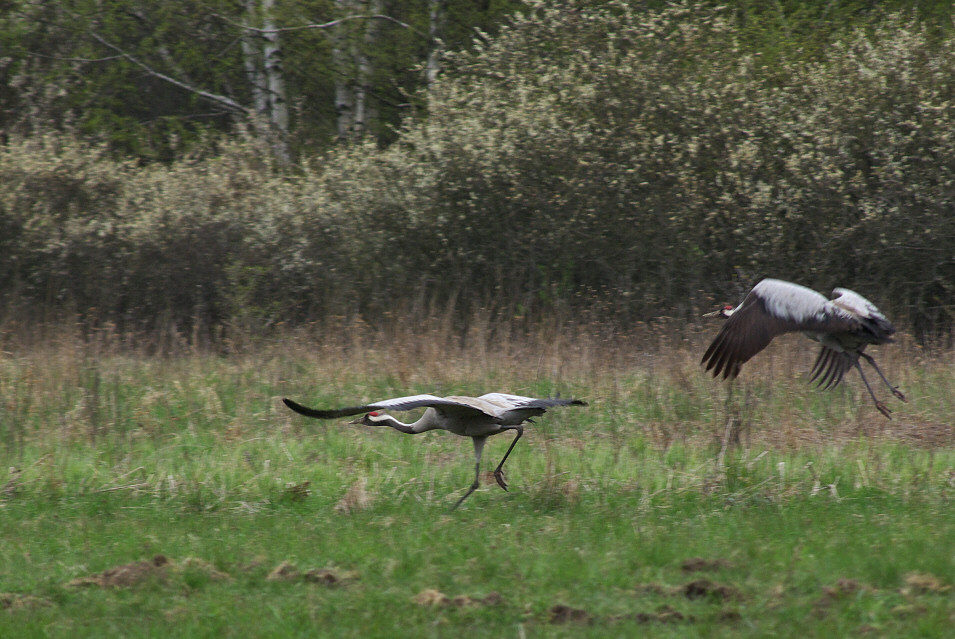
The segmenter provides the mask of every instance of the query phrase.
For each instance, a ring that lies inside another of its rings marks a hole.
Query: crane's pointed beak
[[[348,424],[359,424],[363,423],[364,417],[364,416],[358,418],[348,422]]]
[[[720,316],[722,312],[722,309],[718,309],[718,310],[711,312],[703,314],[702,317],[711,317]]]

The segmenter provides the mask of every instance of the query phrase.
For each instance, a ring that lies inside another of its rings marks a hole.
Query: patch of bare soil
[[[358,576],[357,572],[351,571],[340,571],[329,568],[319,569],[310,569],[304,572],[300,571],[297,567],[289,562],[282,562],[272,570],[266,578],[267,581],[292,581],[302,579],[306,582],[329,586],[341,586],[356,580]]]
[[[571,607],[563,604],[557,604],[548,609],[548,624],[560,624],[575,623],[588,625],[604,621],[611,623],[626,621],[634,621],[641,624],[658,623],[677,623],[686,621],[693,622],[694,618],[668,605],[660,606],[655,612],[641,612],[613,615],[603,618],[598,617],[585,610]]]
[[[918,617],[923,615],[928,611],[927,607],[921,604],[913,603],[911,604],[901,604],[893,607],[890,611],[894,616],[902,618]]]
[[[729,561],[723,558],[709,559],[698,557],[693,557],[683,561],[681,565],[681,570],[686,573],[699,572],[709,572],[732,568],[733,564]]]
[[[28,610],[52,605],[51,601],[45,598],[17,593],[0,593],[0,609],[13,611],[18,610]]]
[[[650,613],[646,612],[641,612],[622,615],[618,615],[610,617],[609,621],[631,620],[641,624],[656,623],[676,623],[686,621],[694,621],[694,618],[686,615],[680,611],[668,605],[663,605],[654,612]]]
[[[288,562],[282,562],[272,570],[266,578],[267,581],[290,581],[299,578],[300,572],[294,565]]]
[[[703,598],[714,599],[722,601],[731,600],[737,600],[741,598],[739,590],[733,586],[714,582],[707,579],[699,579],[690,582],[684,585],[681,590],[682,594],[689,599],[698,599]]]
[[[414,597],[412,601],[419,605],[433,607],[458,607],[460,608],[496,605],[503,603],[503,598],[498,592],[492,592],[483,597],[474,597],[467,595],[459,595],[452,598],[445,594],[435,589],[426,589]]]
[[[187,557],[175,566],[177,571],[188,570],[201,573],[207,576],[214,581],[230,581],[232,576],[218,569],[208,561],[194,557]]]
[[[573,623],[590,624],[594,622],[595,616],[585,610],[575,608],[562,604],[557,604],[548,609],[548,622],[552,624],[560,624]]]
[[[928,573],[918,573],[914,572],[906,575],[904,579],[904,585],[901,591],[903,595],[911,595],[934,594],[947,592],[951,590],[951,586],[943,582],[937,577]]]
[[[66,587],[79,587],[92,586],[118,588],[129,588],[137,585],[150,578],[164,579],[166,575],[166,566],[170,561],[163,555],[156,555],[152,560],[135,562],[115,567],[89,576],[76,578],[66,583]]]
[[[306,582],[315,583],[328,586],[342,586],[355,580],[359,577],[355,571],[338,571],[327,569],[310,569],[304,573],[304,578]]]

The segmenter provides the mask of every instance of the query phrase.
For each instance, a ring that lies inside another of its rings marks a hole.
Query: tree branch
[[[266,29],[253,27],[236,22],[220,14],[212,14],[216,17],[232,25],[248,31],[264,34],[287,32],[311,29],[325,29],[335,27],[347,21],[358,20],[372,20],[376,19],[388,21],[407,29],[427,39],[430,37],[409,24],[387,15],[382,14],[362,15],[351,15],[324,23],[319,23],[289,27],[274,28]]]
[[[93,31],[88,31],[89,35],[104,46],[116,52],[121,57],[129,61],[144,70],[150,75],[211,101],[222,105],[234,111],[245,114],[250,114],[249,109],[228,97],[208,92],[171,77],[156,70],[129,54],[119,47],[109,42]]]

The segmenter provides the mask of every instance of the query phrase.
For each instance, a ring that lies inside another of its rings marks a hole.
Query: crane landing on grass
[[[362,417],[351,422],[374,426],[387,426],[408,434],[417,434],[436,429],[446,430],[457,435],[472,437],[475,456],[475,478],[467,492],[454,504],[453,511],[479,486],[480,464],[483,450],[487,437],[511,430],[517,433],[493,474],[497,482],[506,492],[507,486],[503,471],[504,462],[522,435],[524,422],[534,422],[529,418],[543,414],[551,407],[573,405],[587,406],[586,402],[576,399],[546,398],[532,398],[499,393],[489,393],[476,398],[463,396],[438,397],[426,394],[389,399],[359,406],[327,410],[317,410],[300,405],[288,399],[282,400],[292,410],[306,416],[321,419],[331,419],[365,413]],[[404,411],[423,407],[428,407],[421,418],[410,424],[403,423],[391,416],[378,412],[384,410]]]
[[[705,316],[720,316],[728,318],[700,361],[716,378],[722,371],[723,379],[736,377],[744,363],[766,347],[774,337],[785,333],[801,331],[809,338],[821,344],[821,349],[813,367],[810,381],[818,380],[818,386],[825,389],[837,387],[849,367],[856,367],[877,409],[889,419],[891,411],[875,395],[866,379],[859,361],[860,356],[869,362],[892,393],[904,402],[906,397],[887,380],[871,356],[863,352],[867,345],[890,343],[895,329],[877,307],[859,294],[844,288],[834,288],[832,300],[828,300],[820,293],[799,285],[775,279],[763,279],[749,292],[739,307],[726,306]]]

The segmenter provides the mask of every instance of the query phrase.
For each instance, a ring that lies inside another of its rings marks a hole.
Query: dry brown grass
[[[908,404],[896,401],[871,373],[868,380],[895,412],[890,422],[873,408],[857,374],[849,372],[841,388],[826,392],[810,387],[808,376],[817,348],[799,335],[782,337],[744,366],[738,382],[711,379],[699,366],[700,356],[719,324],[688,326],[673,322],[620,329],[595,322],[587,325],[553,322],[530,326],[518,319],[480,316],[461,327],[445,316],[416,322],[394,321],[382,328],[360,321],[338,320],[279,332],[268,338],[243,337],[224,342],[225,354],[193,347],[188,336],[167,334],[165,354],[157,355],[148,341],[106,329],[82,335],[73,327],[24,328],[8,325],[0,334],[0,399],[8,419],[7,437],[50,428],[67,439],[95,439],[122,420],[133,423],[141,435],[168,431],[193,418],[207,420],[228,440],[252,436],[266,420],[293,429],[297,423],[275,403],[283,394],[335,403],[349,403],[418,392],[478,394],[491,391],[582,397],[599,416],[589,432],[565,433],[565,439],[581,442],[638,429],[653,446],[665,449],[677,442],[724,448],[740,443],[747,448],[797,449],[857,440],[860,436],[889,438],[926,449],[955,444],[955,426],[950,419],[955,407],[955,352],[925,350],[903,333],[896,344],[870,349],[887,376],[907,394]],[[189,413],[169,415],[184,404]],[[271,403],[265,415],[256,402]]]

